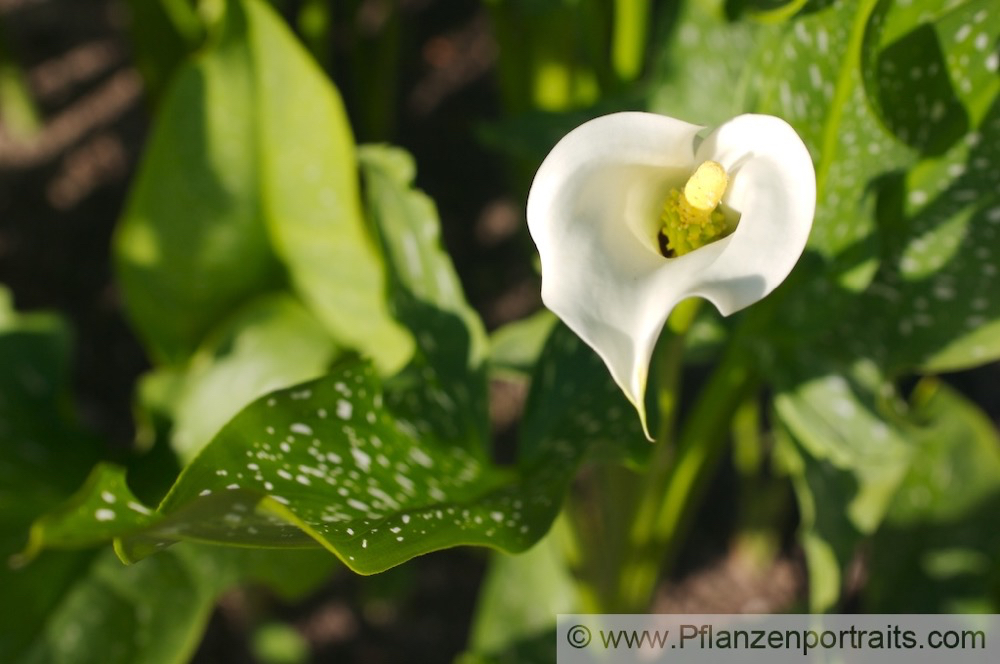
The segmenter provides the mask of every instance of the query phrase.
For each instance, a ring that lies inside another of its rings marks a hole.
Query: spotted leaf
[[[451,260],[440,244],[440,222],[432,200],[414,187],[415,165],[411,156],[401,149],[382,145],[370,145],[361,147],[359,152],[366,210],[373,223],[387,260],[393,314],[413,333],[416,349],[411,363],[387,384],[386,401],[395,413],[404,413],[420,432],[432,432],[484,459],[488,446],[487,393],[484,362],[487,342],[484,327],[478,315],[468,304]]]
[[[551,454],[519,472],[493,466],[461,447],[449,444],[390,410],[372,366],[360,361],[349,361],[325,378],[264,396],[234,418],[184,471],[167,497],[147,520],[101,519],[106,485],[88,487],[71,502],[89,508],[59,512],[74,523],[62,524],[55,516],[46,521],[44,532],[50,536],[35,549],[75,543],[61,540],[61,533],[98,531],[108,535],[107,524],[119,524],[117,551],[126,560],[137,560],[183,539],[253,546],[293,548],[324,546],[358,572],[372,574],[429,551],[462,544],[489,546],[508,551],[523,551],[546,532],[558,509],[573,464]],[[117,492],[115,504],[124,502]]]
[[[1000,356],[1000,195],[1000,79],[997,75],[1000,25],[989,19],[992,2],[974,1],[961,3],[924,3],[921,12],[896,6],[886,15],[877,91],[885,100],[886,121],[899,137],[920,148],[924,156],[910,171],[893,179],[880,216],[889,236],[882,268],[857,314],[876,324],[878,343],[862,333],[862,343],[880,353],[888,367],[898,370],[948,371],[983,364]]]

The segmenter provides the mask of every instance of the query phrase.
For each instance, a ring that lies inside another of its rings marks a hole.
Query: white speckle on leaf
[[[127,507],[136,512],[145,515],[152,513],[148,508],[143,505],[133,501],[130,501],[127,503]]]
[[[109,504],[112,504],[116,502],[116,497],[110,492],[105,490],[101,492],[101,497],[103,501]]]
[[[290,430],[295,433],[303,435],[312,435],[313,431],[311,427],[306,424],[296,422],[298,423],[294,423],[290,426]]]
[[[370,510],[370,507],[365,503],[353,498],[347,499],[347,504],[351,507],[359,511],[366,512]]]
[[[353,411],[353,405],[347,401],[342,399],[337,401],[336,412],[338,417],[343,420],[350,419]]]
[[[383,504],[391,509],[398,509],[399,503],[390,496],[387,493],[376,487],[369,487],[367,492],[373,497],[382,502]]]
[[[368,454],[357,448],[353,448],[350,450],[356,464],[361,471],[366,473],[370,471],[372,459]]]
[[[431,468],[434,464],[433,459],[427,455],[424,451],[416,447],[412,447],[409,451],[409,457],[418,464],[426,468]]]
[[[410,493],[414,490],[415,486],[414,482],[408,478],[401,474],[398,473],[393,476],[395,480],[406,492]]]
[[[94,515],[97,520],[103,522],[111,521],[116,518],[115,512],[109,509],[103,508],[97,509]]]

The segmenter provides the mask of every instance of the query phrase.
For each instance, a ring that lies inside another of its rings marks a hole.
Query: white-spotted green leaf
[[[574,466],[572,452],[555,448],[517,471],[495,467],[462,447],[445,442],[390,411],[372,366],[351,360],[326,377],[263,397],[235,417],[184,471],[169,494],[144,526],[123,520],[117,550],[126,561],[144,557],[181,539],[253,546],[295,548],[324,546],[360,573],[375,573],[429,551],[464,544],[487,546],[510,552],[523,551],[545,534],[556,514]],[[46,521],[45,533],[88,531],[96,526],[96,511],[63,511],[77,523],[69,525]],[[95,496],[77,496],[73,504],[95,504]],[[37,546],[57,547],[64,544],[54,537]]]
[[[645,458],[651,448],[631,405],[609,374],[600,357],[566,326],[560,323],[553,328],[533,372],[531,386],[520,431],[518,457],[521,464],[532,464],[551,455],[553,450],[563,450],[567,458],[578,461],[591,454],[610,459],[639,461]]]
[[[393,290],[403,290],[415,299],[461,318],[468,330],[469,337],[467,359],[470,366],[476,366],[484,359],[486,340],[482,322],[466,301],[460,281],[449,256],[441,245],[439,217],[434,202],[423,192],[415,188],[416,165],[411,155],[402,149],[385,145],[365,145],[359,147],[358,157],[362,175],[365,206],[375,226],[387,259]]]
[[[228,420],[254,399],[269,392],[321,376],[331,364],[339,349],[323,326],[297,299],[286,293],[274,293],[255,298],[210,334],[188,363],[172,411],[174,419],[170,445],[183,460],[190,461]]]
[[[863,72],[869,66],[866,39],[871,32],[876,0],[854,2],[833,2],[812,12],[805,12],[774,29],[770,38],[762,36],[763,47],[752,83],[756,110],[778,115],[793,125],[811,151],[817,172],[817,212],[808,247],[827,259],[834,259],[839,284],[856,292],[868,284],[878,264],[878,245],[876,236],[874,179],[905,166],[912,157],[911,151],[893,139],[873,111],[866,94]]]
[[[654,62],[651,87],[647,110],[707,126],[717,126],[732,117],[751,110],[747,84],[747,59],[755,50],[760,28],[746,21],[730,21],[726,15],[726,0],[693,0],[682,4],[675,31]],[[713,57],[704,57],[709,52]]]
[[[126,483],[125,469],[118,466],[102,463],[95,466],[84,485],[67,501],[55,509],[48,512],[32,524],[29,542],[24,552],[14,560],[18,563],[31,560],[44,548],[52,543],[57,543],[58,548],[82,548],[102,543],[115,537],[120,533],[141,529],[152,521],[152,510],[138,500]]]
[[[117,263],[131,318],[156,358],[173,362],[185,359],[216,324],[253,296],[282,285],[286,278],[338,341],[363,351],[387,371],[400,368],[413,348],[407,334],[389,317],[384,268],[361,214],[353,141],[337,92],[274,11],[259,0],[229,0],[217,41],[181,70],[164,97],[150,143],[116,239]]]
[[[997,262],[1000,201],[997,196],[1000,125],[997,43],[1000,27],[988,20],[990,2],[971,0],[965,2],[881,3],[873,7],[861,32],[862,14],[854,13],[857,29],[847,30],[845,13],[864,10],[864,3],[841,3],[790,21],[785,40],[790,40],[788,68],[801,67],[799,84],[774,82],[771,102],[792,111],[791,119],[814,149],[819,182],[819,210],[811,244],[815,252],[798,271],[806,276],[784,293],[790,296],[770,334],[788,329],[802,342],[806,331],[819,336],[803,343],[828,345],[849,357],[870,357],[890,372],[953,370],[985,363],[999,356]],[[825,82],[830,63],[812,61],[845,40],[855,45],[842,55],[832,95],[825,107],[805,83],[804,76]],[[829,271],[820,257],[837,255],[834,272],[844,279],[810,277]],[[821,14],[842,19],[828,24],[813,17]],[[855,96],[846,101],[839,91],[850,88]],[[867,284],[860,299],[853,292]],[[849,242],[839,249],[839,236]]]
[[[240,578],[263,582],[285,595],[306,590],[329,572],[331,557],[291,552],[275,563],[273,552],[177,549],[145,566],[126,569],[108,548],[102,555],[88,549],[66,552],[49,550],[25,566],[7,564],[26,560],[8,557],[23,546],[31,520],[63,499],[79,485],[99,453],[97,443],[74,423],[68,401],[69,335],[63,322],[50,314],[16,314],[11,308],[6,290],[0,289],[0,589],[0,661],[19,664],[55,662],[170,662],[186,660],[197,645],[218,593]],[[84,491],[36,523],[36,535],[59,537],[64,545],[78,547],[108,538],[102,524],[137,525],[146,509],[130,495],[120,468],[102,464],[96,467]]]
[[[926,156],[904,176],[896,178],[882,214],[889,236],[884,266],[857,315],[878,324],[868,329],[881,337],[875,341],[862,334],[862,344],[878,353],[888,367],[898,370],[946,371],[979,365],[1000,357],[1000,195],[1000,79],[997,75],[1000,25],[988,19],[992,4],[983,0],[938,6],[928,21],[929,7],[915,17],[913,9],[895,8],[885,16],[886,44],[880,55],[881,70],[873,87],[884,100],[886,121],[902,139],[909,140]]]
[[[416,344],[416,351],[410,364],[387,384],[386,402],[395,413],[405,415],[418,431],[431,433],[484,459],[488,443],[488,403],[484,363],[487,341],[482,321],[466,301],[452,262],[440,244],[440,224],[434,204],[424,193],[414,188],[415,166],[411,156],[402,150],[380,144],[361,147],[360,159],[366,209],[382,245],[387,262],[393,313],[412,333]]]

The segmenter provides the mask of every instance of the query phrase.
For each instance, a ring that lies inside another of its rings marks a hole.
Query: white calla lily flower
[[[785,279],[804,250],[815,211],[815,171],[808,151],[793,129],[778,117],[741,114],[704,135],[703,127],[651,113],[625,112],[600,117],[575,128],[556,145],[538,169],[527,200],[528,228],[541,255],[543,302],[602,357],[615,381],[637,409],[646,430],[644,399],[649,363],[655,345],[671,309],[688,297],[703,297],[726,316],[763,298]],[[673,190],[682,189],[705,162],[724,171],[716,187],[714,219],[725,219],[728,235],[675,257],[661,238],[665,203]]]

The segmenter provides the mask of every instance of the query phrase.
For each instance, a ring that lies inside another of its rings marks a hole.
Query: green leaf
[[[1000,533],[996,528],[996,515],[1000,505],[1000,438],[993,423],[973,404],[949,387],[930,380],[919,387],[915,399],[914,418],[921,423],[918,444],[911,467],[887,515],[886,524],[872,542],[871,572],[864,596],[866,610],[874,612],[996,612],[1000,604],[1000,568],[995,555],[1000,549]]]
[[[61,599],[78,580],[86,575],[94,555],[94,551],[47,551],[26,568],[12,569],[5,561],[0,561],[0,587],[4,588],[0,596],[0,614],[5,617],[0,626],[0,661],[15,662],[35,641],[58,606]],[[6,558],[7,549],[0,552]]]
[[[69,405],[70,333],[63,321],[52,314],[18,314],[12,309],[8,291],[0,286],[0,556],[4,556],[22,544],[27,525],[40,513],[52,507],[76,489],[98,456],[100,449],[98,442],[78,426]]]
[[[810,569],[811,609],[824,612],[832,607],[840,595],[842,575],[862,537],[872,534],[879,527],[909,467],[912,451],[906,432],[887,418],[891,405],[883,395],[885,383],[871,362],[858,362],[845,377],[834,371],[822,372],[823,364],[816,357],[801,358],[800,367],[813,367],[816,373],[797,378],[786,376],[786,383],[774,397],[774,407],[783,427],[780,459],[792,479],[801,515],[800,533]]]
[[[491,335],[490,363],[493,370],[518,376],[529,375],[541,354],[545,343],[558,320],[555,315],[546,309],[542,309],[529,317],[508,323],[494,331]]]
[[[140,565],[124,567],[108,549],[94,557],[88,553],[74,553],[73,576],[64,580],[41,620],[31,626],[31,631],[15,634],[14,648],[4,652],[6,639],[0,639],[0,650],[5,662],[24,664],[59,662],[114,664],[187,662],[198,645],[218,595],[241,580],[270,581],[279,565],[284,575],[309,580],[310,586],[329,572],[329,557],[317,557],[314,552],[275,552],[217,548],[184,544]],[[22,572],[22,587],[40,591],[48,585],[42,573],[50,571],[55,558],[50,553]],[[0,600],[4,613],[27,627],[20,618],[22,606],[10,603],[15,599],[29,599],[5,593]],[[12,626],[7,622],[0,629],[6,632]]]
[[[762,100],[761,109],[786,114],[804,136],[817,158],[820,203],[811,243],[816,257],[833,258],[837,283],[815,276],[801,280],[783,313],[797,334],[811,329],[819,339],[838,339],[849,355],[874,358],[888,373],[953,370],[978,365],[1000,356],[999,305],[995,259],[1000,203],[997,194],[1000,127],[996,45],[1000,29],[987,20],[989,3],[975,0],[957,3],[880,3],[865,17],[865,4],[842,3],[793,21],[784,40],[791,43],[782,79],[762,86],[778,90]],[[839,63],[833,66],[818,53],[838,53]],[[815,261],[798,271],[830,271]],[[851,30],[845,30],[849,13],[855,11]],[[860,299],[852,295],[864,285],[868,287]],[[826,81],[835,81],[826,93]]]
[[[553,628],[508,644],[502,651],[486,653],[470,651],[462,654],[455,660],[457,664],[547,664],[557,660],[557,630]]]
[[[221,427],[247,404],[268,392],[319,377],[330,365],[337,352],[336,344],[320,323],[294,297],[277,292],[254,299],[209,336],[206,342],[193,357],[186,371],[172,411],[175,418],[171,442],[173,449],[188,461],[211,440]]]
[[[253,110],[253,72],[247,48],[230,29],[229,36],[181,69],[161,102],[151,135],[115,239],[117,272],[125,294],[128,313],[151,353],[161,360],[178,361],[188,356],[217,321],[253,294],[282,284],[281,266],[270,244],[260,198],[261,176],[258,169],[255,135],[257,118]]]
[[[758,27],[746,21],[729,21],[726,16],[726,2],[722,0],[694,0],[683,3],[675,30],[654,62],[648,108],[651,112],[660,113],[705,126],[715,126],[748,109],[747,86],[747,58],[755,49]]]
[[[925,156],[911,171],[894,179],[881,215],[891,237],[883,268],[857,315],[882,324],[871,329],[881,337],[874,344],[863,334],[862,342],[881,353],[886,365],[896,370],[948,371],[979,365],[1000,357],[1000,276],[996,267],[1000,221],[1000,81],[997,77],[999,26],[987,19],[993,4],[981,0],[923,8],[917,17],[915,10],[894,6],[886,17],[877,79],[871,85],[874,96],[881,99],[886,122],[900,140],[908,141]]]
[[[826,260],[838,259],[833,269],[841,285],[855,292],[868,285],[879,263],[873,180],[902,167],[912,159],[912,152],[894,140],[872,111],[865,89],[863,72],[868,68],[866,42],[870,35],[876,0],[857,2],[836,2],[799,16],[775,29],[771,38],[762,38],[764,48],[759,57],[754,91],[757,97],[754,110],[780,116],[793,125],[808,146],[816,164],[818,208],[808,247]]]
[[[151,522],[152,511],[136,498],[126,483],[125,470],[118,466],[103,463],[96,465],[84,485],[67,501],[55,509],[48,512],[32,524],[29,542],[24,552],[13,559],[14,563],[19,566],[27,563],[49,544],[54,543],[61,548],[81,548],[98,544],[111,539],[119,533],[139,529]]]
[[[385,300],[385,278],[380,258],[364,226],[359,201],[353,143],[339,97],[333,87],[274,12],[259,0],[229,0],[220,37],[198,59],[181,69],[166,95],[115,242],[118,268],[133,322],[158,359],[176,362],[186,358],[213,327],[254,295],[282,286],[287,278],[336,339],[373,357],[385,372],[401,367],[412,350],[407,334],[390,318]]]
[[[271,236],[290,273],[291,280],[318,318],[334,333],[335,338],[373,358],[380,369],[388,374],[402,366],[413,352],[409,335],[391,318],[386,301],[386,274],[375,243],[365,228],[359,197],[354,142],[339,93],[282,21],[260,0],[230,0],[227,21],[237,43],[247,42],[247,58],[254,71],[253,104],[259,115],[258,137],[262,199]]]
[[[646,440],[632,407],[612,379],[603,362],[596,353],[563,324],[558,323],[550,335],[535,369],[522,423],[518,453],[519,463],[530,464],[551,454],[553,449],[566,448],[568,456],[581,459],[586,455],[616,461],[626,459],[639,463],[648,456],[651,446]]]
[[[461,285],[450,258],[440,245],[440,225],[434,203],[422,192],[413,188],[415,168],[412,158],[404,151],[386,146],[363,146],[360,153],[367,211],[376,229],[387,260],[394,314],[413,333],[417,348],[412,362],[386,386],[387,405],[397,414],[405,415],[418,431],[432,432],[482,458],[488,446],[488,399],[484,363],[487,341],[482,321],[465,300]]]
[[[915,391],[911,418],[917,425],[918,447],[902,487],[892,504],[886,521],[893,526],[902,527],[955,522],[985,503],[996,499],[1000,488],[1000,434],[988,416],[961,394],[936,379],[924,379]]]
[[[129,16],[129,33],[136,63],[143,77],[144,87],[152,97],[161,93],[177,68],[183,61],[203,40],[205,30],[195,9],[187,0],[127,0]]]
[[[994,425],[972,404],[935,381],[922,382],[908,405],[896,402],[871,362],[858,362],[846,376],[819,369],[824,365],[813,356],[801,359],[799,366],[814,366],[816,373],[787,381],[773,400],[780,421],[778,458],[792,479],[801,515],[800,533],[809,568],[812,611],[830,610],[841,596],[843,575],[862,541],[871,540],[881,573],[872,572],[872,610],[893,612],[898,610],[957,611],[960,605],[947,603],[978,588],[980,599],[993,593],[1000,569],[991,561],[998,545],[992,526],[1000,484],[1000,443]],[[944,571],[967,563],[975,568]],[[927,578],[926,584],[914,584],[913,578]],[[983,603],[962,608],[983,610]]]
[[[565,521],[557,521],[550,533],[530,550],[516,556],[497,554],[493,556],[480,592],[470,638],[470,652],[485,655],[505,652],[518,644],[555,630],[557,614],[579,612],[582,606],[578,588],[566,564],[564,538],[571,536],[565,532]]]
[[[439,217],[433,201],[413,185],[417,169],[412,157],[404,150],[386,145],[366,145],[360,147],[358,156],[364,185],[364,198],[367,210],[377,230],[387,261],[394,291],[404,290],[406,295],[442,311],[456,314],[464,323],[470,337],[468,359],[470,366],[479,365],[485,354],[485,332],[481,320],[465,299],[460,281],[450,258],[441,245]]]
[[[351,360],[323,379],[275,393],[257,401],[235,417],[186,469],[154,515],[141,527],[134,519],[108,520],[122,525],[118,553],[126,560],[136,560],[181,539],[253,546],[298,548],[322,545],[339,556],[355,571],[372,574],[429,551],[464,544],[487,546],[510,552],[522,551],[543,536],[555,516],[574,466],[573,457],[562,446],[519,473],[489,465],[461,447],[441,441],[388,410],[372,366]],[[96,510],[71,508],[75,505],[95,506],[102,495],[78,495],[62,513],[74,522],[65,524],[50,514],[40,533],[90,532],[98,527]],[[67,544],[54,537],[36,543],[50,547]],[[131,499],[116,494],[116,505]]]

